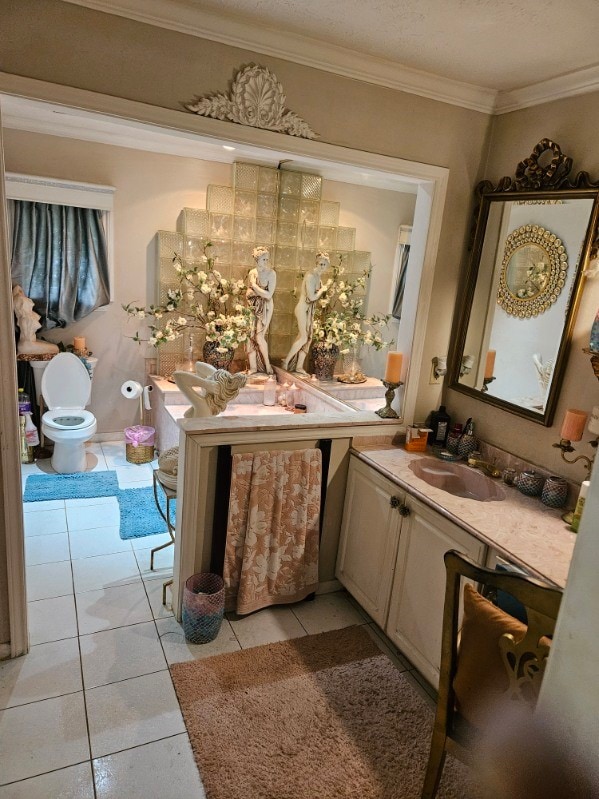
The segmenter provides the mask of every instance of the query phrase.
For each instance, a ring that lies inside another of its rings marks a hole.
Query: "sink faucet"
[[[467,462],[470,467],[480,469],[487,475],[493,478],[497,478],[501,476],[502,472],[497,466],[488,462],[473,456],[469,456]]]

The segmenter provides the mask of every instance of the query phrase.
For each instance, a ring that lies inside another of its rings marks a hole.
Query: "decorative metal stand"
[[[385,407],[374,412],[382,418],[398,419],[398,415],[391,405],[394,398],[396,389],[404,383],[402,382],[393,383],[382,380],[383,384],[386,388],[385,399],[386,403]]]
[[[483,392],[487,392],[488,390],[488,386],[491,382],[495,380],[495,379],[494,375],[490,377],[484,377],[483,380],[483,386],[481,390]]]
[[[566,457],[566,453],[571,453],[575,452],[575,448],[572,445],[570,440],[566,439],[560,439],[559,443],[554,443],[552,446],[561,450],[561,457],[566,463],[573,464],[581,460],[587,471],[587,479],[589,479],[595,458],[595,455],[591,458],[585,455],[580,455],[574,458],[570,459]],[[599,436],[588,443],[595,449],[597,449],[599,442]]]

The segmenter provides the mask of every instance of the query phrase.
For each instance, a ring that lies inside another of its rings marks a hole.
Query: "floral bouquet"
[[[201,266],[185,265],[176,252],[173,258],[173,266],[177,273],[180,286],[167,292],[167,302],[163,305],[151,305],[147,308],[127,304],[122,307],[129,315],[139,319],[154,318],[149,324],[149,343],[156,348],[180,337],[185,333],[201,330],[205,332],[207,342],[217,343],[216,351],[224,355],[247,341],[252,321],[251,310],[238,301],[245,288],[243,280],[227,280],[215,268],[215,259],[209,255],[210,242],[206,242]],[[132,338],[136,341],[144,341],[137,332]]]
[[[338,265],[333,267],[333,275],[325,285],[327,290],[320,299],[315,314],[312,339],[313,344],[324,346],[329,349],[337,346],[342,354],[346,354],[364,344],[379,350],[391,344],[382,338],[381,329],[386,326],[390,317],[386,315],[375,314],[368,317],[362,311],[364,298],[357,293],[365,288],[371,270],[366,270],[361,276],[352,281],[342,279],[344,270],[341,256]]]

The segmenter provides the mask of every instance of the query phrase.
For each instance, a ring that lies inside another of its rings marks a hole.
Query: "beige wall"
[[[568,465],[561,459],[559,450],[551,447],[557,440],[566,408],[579,408],[588,411],[599,402],[599,387],[587,355],[582,352],[583,347],[588,347],[590,331],[599,303],[599,278],[586,280],[573,335],[572,344],[553,424],[549,429],[450,390],[445,394],[449,413],[460,422],[471,416],[477,421],[477,431],[482,438],[553,472],[578,481],[585,479],[586,473],[581,464]],[[484,171],[484,177],[494,182],[505,175],[513,176],[517,163],[529,155],[537,142],[546,137],[557,142],[565,153],[574,159],[574,173],[583,170],[588,171],[593,179],[599,179],[599,151],[596,140],[596,132],[599,126],[599,93],[592,93],[499,116],[494,118],[487,165]],[[588,445],[577,445],[578,451],[591,455],[593,451]],[[585,441],[593,437],[587,433]]]

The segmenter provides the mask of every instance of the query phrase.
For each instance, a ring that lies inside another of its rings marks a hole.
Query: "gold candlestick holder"
[[[386,403],[385,407],[374,412],[382,418],[397,419],[399,417],[395,410],[391,407],[395,394],[396,389],[404,383],[402,382],[390,382],[383,380],[383,384],[386,388],[385,399]]]
[[[495,380],[495,376],[490,376],[492,377],[484,377],[483,380],[483,385],[481,391],[483,392],[487,392],[488,390],[488,386],[491,382]]]
[[[572,445],[570,440],[566,439],[560,439],[559,443],[554,443],[552,446],[561,450],[561,458],[567,463],[574,464],[581,460],[587,471],[587,478],[589,478],[592,470],[593,464],[595,459],[595,455],[591,458],[585,455],[579,455],[576,457],[570,459],[566,457],[566,453],[571,453],[575,452],[575,448]],[[599,436],[588,443],[594,448],[597,449],[599,442]]]

